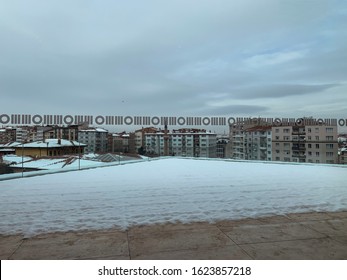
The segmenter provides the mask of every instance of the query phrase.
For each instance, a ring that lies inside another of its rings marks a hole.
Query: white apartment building
[[[271,126],[265,125],[253,124],[255,125],[250,124],[246,125],[246,124],[241,123],[230,127],[231,154],[231,157],[235,159],[255,160],[272,161],[272,133]]]
[[[107,152],[108,144],[108,131],[104,129],[100,128],[87,128],[89,129],[85,129],[78,131],[78,142],[82,143],[87,145],[86,146],[84,152],[87,153],[105,153]]]
[[[166,155],[165,149],[165,145],[167,145],[167,155],[189,157],[205,157],[212,158],[216,157],[216,139],[217,135],[214,133],[204,131],[206,130],[192,129],[181,129],[177,130],[174,130],[171,132],[160,131],[155,133],[145,133],[146,152],[150,154],[160,155]]]
[[[158,129],[153,127],[147,127],[135,131],[135,149],[137,153],[142,147],[142,149],[146,149],[146,145],[145,134],[148,133],[154,133],[158,132]]]
[[[267,126],[258,126],[251,128],[247,129],[244,134],[244,143],[245,159],[249,160],[253,160],[272,161],[272,132],[271,127]]]
[[[229,147],[230,147],[229,142],[230,142],[229,135],[217,135],[216,142],[216,157],[219,158],[230,158],[230,154]]]
[[[16,127],[16,141],[19,142],[24,143],[29,142],[42,141],[43,139],[43,127],[39,126],[19,126],[21,127]]]

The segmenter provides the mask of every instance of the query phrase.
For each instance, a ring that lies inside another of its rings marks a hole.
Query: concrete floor
[[[146,226],[135,226],[126,231],[122,231],[115,229],[107,230],[42,234],[31,238],[24,238],[19,235],[8,236],[0,235],[0,259],[33,259],[37,260],[50,259],[56,260],[65,259],[105,259],[125,260],[134,259],[165,260],[182,260],[235,259],[239,260],[246,259],[276,259],[285,260],[294,259],[298,260],[307,259],[311,260],[316,259],[330,260],[339,259],[347,260],[347,211],[341,212],[292,214],[254,219],[248,219],[233,221],[221,221],[213,224],[205,223],[152,225]]]

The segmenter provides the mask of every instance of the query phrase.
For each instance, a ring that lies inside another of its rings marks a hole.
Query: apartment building
[[[235,159],[254,160],[272,161],[272,130],[270,125],[266,123],[257,120],[249,123],[244,122],[235,124],[230,127],[231,157]]]
[[[219,158],[229,158],[230,156],[230,155],[228,147],[229,141],[230,143],[229,135],[217,135],[216,142],[216,157]]]
[[[140,150],[144,151],[146,146],[145,134],[148,133],[155,133],[159,131],[157,128],[153,127],[147,127],[135,131],[135,148],[136,152],[139,152]]]
[[[272,159],[276,161],[298,162],[321,163],[337,163],[338,161],[337,125],[320,125],[284,126],[272,128]]]
[[[43,127],[43,135],[44,139],[63,139],[72,141],[76,141],[78,138],[78,134],[79,130],[87,129],[88,128],[85,123],[80,125],[71,125],[64,127],[66,126],[49,126]]]
[[[216,139],[217,135],[215,133],[207,132],[201,129],[178,129],[171,132],[166,131],[168,130],[160,131],[153,133],[145,133],[146,152],[149,154],[162,155],[167,155],[189,157],[205,157],[212,158],[216,157]]]
[[[19,142],[24,143],[28,142],[43,141],[43,128],[38,126],[19,126],[21,127],[16,127],[16,141]]]
[[[0,128],[0,144],[5,144],[7,143],[16,141],[16,129],[12,127],[3,127],[5,128]]]
[[[113,133],[108,135],[108,151],[112,153],[135,153],[137,152],[135,148],[135,133],[130,133],[123,132],[119,133]]]
[[[245,159],[249,160],[253,160],[272,161],[272,131],[271,126],[257,126],[246,129],[244,135],[244,141]]]
[[[230,134],[231,154],[231,158],[238,159],[245,159],[245,144],[244,140],[245,134],[244,127],[244,123],[240,123],[230,126]]]
[[[104,129],[100,128],[89,128],[87,129],[83,129],[78,132],[78,142],[85,144],[86,144],[85,150],[85,153],[106,153],[108,150],[108,131]]]

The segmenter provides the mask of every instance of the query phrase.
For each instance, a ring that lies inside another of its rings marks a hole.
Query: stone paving
[[[287,260],[292,259],[300,260],[307,259],[311,260],[318,259],[328,260],[347,259],[347,211],[333,212],[291,214],[254,219],[220,221],[212,224],[203,222],[187,224],[168,224],[141,226],[136,226],[124,231],[113,229],[107,230],[55,233],[43,234],[29,238],[24,238],[19,235],[5,236],[0,234],[0,259],[32,259],[36,260],[51,259],[55,260],[66,259],[103,259],[126,260],[133,259],[164,260],[186,260],[251,259]]]

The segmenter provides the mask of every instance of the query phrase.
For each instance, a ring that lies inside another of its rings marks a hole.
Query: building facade
[[[272,131],[271,127],[266,123],[255,122],[253,123],[242,123],[236,124],[230,127],[231,158],[238,159],[251,160],[272,161]]]
[[[157,128],[153,127],[147,127],[135,131],[135,149],[137,153],[141,152],[143,154],[146,148],[146,143],[145,134],[150,133],[155,133],[159,131]]]
[[[108,134],[108,151],[111,153],[129,153],[134,154],[136,153],[135,142],[135,133],[130,133],[122,132],[120,133],[112,133]]]
[[[272,161],[272,131],[270,126],[256,126],[251,128],[246,129],[244,136],[244,143],[245,159],[250,160]]]
[[[337,125],[321,123],[317,124],[308,119],[306,123],[287,125],[278,125],[268,124],[255,119],[247,123],[243,122],[230,126],[230,137],[232,154],[232,158],[238,159],[293,162],[322,163],[338,163]]]
[[[19,142],[24,143],[28,142],[43,141],[43,128],[39,126],[19,126],[21,127],[16,127],[16,141]]]
[[[196,129],[178,129],[171,132],[159,131],[155,133],[145,133],[146,153],[160,156],[165,155],[177,156],[190,157],[199,157],[216,158],[216,153],[217,135],[214,133],[206,132],[206,130]]]
[[[71,141],[76,141],[78,140],[78,136],[79,130],[87,129],[88,128],[84,125],[70,125],[65,127],[61,126],[51,126],[43,127],[43,138],[46,139],[63,139]]]
[[[272,152],[274,161],[300,162],[317,163],[327,163],[331,164],[338,163],[338,153],[337,130],[337,126],[325,125],[290,126],[272,127]]]
[[[16,141],[16,128],[10,127],[3,127],[5,128],[0,128],[0,144],[5,144],[7,143]]]
[[[108,131],[104,129],[100,128],[90,128],[86,129],[83,129],[78,132],[78,141],[86,145],[85,149],[85,153],[104,153],[108,152]]]
[[[227,158],[231,156],[228,153],[228,145],[230,141],[228,135],[218,135],[216,139],[216,157],[219,158]]]
[[[47,156],[52,157],[56,156],[73,155],[80,155],[84,153],[84,149],[85,145],[81,143],[75,141],[71,141],[59,139],[48,139],[45,141],[39,141],[19,144],[13,147],[15,150],[15,154],[18,156],[44,157]]]

